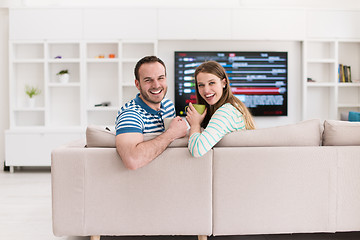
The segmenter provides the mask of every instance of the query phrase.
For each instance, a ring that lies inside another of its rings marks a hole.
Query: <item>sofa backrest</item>
[[[292,124],[275,127],[260,129],[234,132],[226,135],[215,147],[243,147],[286,146],[317,146],[321,145],[322,127],[319,119],[314,119]],[[102,127],[96,126],[88,126],[86,133],[87,147],[115,147],[115,132],[113,131],[107,130]],[[187,147],[188,141],[188,136],[174,141],[169,145],[170,148],[175,147]],[[144,134],[144,140],[149,140],[159,135],[160,134]]]
[[[360,122],[334,121],[336,120],[326,120],[324,121],[323,144],[325,146],[359,146],[360,144]]]
[[[250,147],[285,146],[318,146],[321,144],[322,128],[319,119],[314,119],[292,124],[275,127],[261,129],[241,131],[231,133],[225,136],[215,147]]]

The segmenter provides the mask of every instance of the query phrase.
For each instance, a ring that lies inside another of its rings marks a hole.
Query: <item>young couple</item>
[[[149,163],[164,151],[170,143],[176,139],[186,136],[188,127],[185,121],[180,117],[175,117],[174,105],[170,100],[164,98],[167,92],[166,69],[164,62],[155,56],[147,56],[138,61],[134,69],[135,77],[135,84],[140,92],[135,98],[124,105],[119,112],[116,119],[116,148],[126,167],[130,169],[137,169]],[[235,131],[246,129],[255,129],[254,122],[250,113],[244,104],[232,94],[228,77],[223,67],[218,62],[210,61],[199,65],[195,72],[195,80],[197,103],[206,105],[206,109],[203,114],[199,114],[190,102],[186,118],[190,128],[188,148],[192,155],[196,157],[204,155],[226,134]],[[163,133],[152,140],[144,141],[144,134],[158,132]],[[163,118],[174,117],[168,128],[164,133],[164,127]],[[203,126],[204,131],[200,132]]]

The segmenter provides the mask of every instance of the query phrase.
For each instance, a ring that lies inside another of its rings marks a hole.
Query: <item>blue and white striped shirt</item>
[[[163,118],[175,118],[175,111],[174,104],[168,99],[162,99],[160,109],[161,110],[157,111],[151,108],[140,98],[138,94],[134,99],[126,103],[125,104],[118,113],[115,124],[116,124],[116,135],[124,133],[140,133],[144,134],[149,133],[164,132],[164,125]]]

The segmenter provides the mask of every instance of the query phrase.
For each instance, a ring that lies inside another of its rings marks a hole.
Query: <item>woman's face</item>
[[[197,82],[198,90],[200,95],[209,105],[213,105],[217,103],[220,99],[223,93],[223,89],[226,83],[226,79],[221,79],[218,77],[212,74],[203,72],[200,72],[197,76]]]

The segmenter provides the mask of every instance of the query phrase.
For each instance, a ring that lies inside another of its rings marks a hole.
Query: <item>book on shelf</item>
[[[352,82],[351,75],[351,66],[340,64],[339,63],[338,74],[338,78],[339,82],[344,82],[342,83],[348,82]]]
[[[347,66],[348,78],[348,82],[352,82],[351,73],[351,67],[349,66]]]

